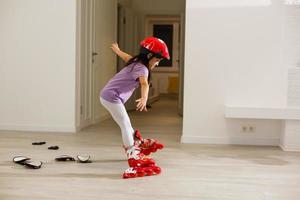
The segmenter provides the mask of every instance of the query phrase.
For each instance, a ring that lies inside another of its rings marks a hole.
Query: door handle
[[[92,52],[92,63],[96,62],[95,61],[94,56],[97,56],[99,54],[96,52]]]

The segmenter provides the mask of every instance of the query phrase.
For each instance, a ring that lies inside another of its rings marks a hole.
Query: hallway
[[[121,179],[121,174],[127,167],[124,153],[121,147],[121,138],[119,130],[115,123],[109,119],[100,124],[84,130],[78,134],[34,133],[0,133],[0,200],[21,200],[25,199],[36,200],[57,199],[61,200],[120,199],[157,199],[170,200],[179,199],[186,200],[190,199],[229,200],[288,200],[297,199],[300,195],[299,189],[300,179],[300,153],[282,152],[278,147],[268,147],[246,146],[180,144],[181,124],[182,118],[177,115],[177,100],[169,97],[164,97],[159,101],[154,103],[148,113],[130,112],[134,128],[138,128],[143,132],[145,137],[157,138],[167,145],[165,149],[153,155],[158,165],[162,167],[163,171],[161,175],[127,180]],[[37,170],[25,169],[21,166],[14,164],[11,160],[14,155],[24,155],[44,162],[43,168]],[[75,162],[63,163],[54,162],[54,157],[64,154],[74,156],[81,154],[91,155],[93,163],[83,164]],[[37,146],[31,146],[32,141],[46,141],[47,145]],[[59,145],[61,150],[51,151],[46,148],[51,145]]]

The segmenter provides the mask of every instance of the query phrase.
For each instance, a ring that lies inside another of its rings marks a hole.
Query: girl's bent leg
[[[134,141],[133,136],[134,130],[131,125],[130,119],[128,115],[124,105],[122,104],[117,104],[109,102],[100,97],[100,101],[105,108],[109,111],[114,120],[119,126],[121,130],[123,143],[125,147],[130,147],[134,145]]]

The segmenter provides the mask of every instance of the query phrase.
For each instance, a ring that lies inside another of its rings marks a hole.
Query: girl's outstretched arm
[[[121,59],[127,63],[132,57],[132,56],[120,50],[120,48],[119,48],[117,43],[113,43],[111,46],[111,48]]]
[[[140,78],[139,76],[139,80],[141,87],[141,98],[136,100],[137,103],[136,110],[141,111],[145,110],[146,112],[147,110],[146,106],[147,104],[148,95],[149,89],[149,85],[147,79],[147,77],[145,76],[141,76]]]

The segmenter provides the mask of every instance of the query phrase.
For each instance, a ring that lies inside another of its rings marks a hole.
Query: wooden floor
[[[166,144],[166,149],[153,155],[158,165],[162,167],[163,171],[161,175],[156,176],[123,180],[121,174],[127,167],[124,153],[121,147],[121,136],[118,128],[113,121],[108,120],[96,126],[91,127],[77,134],[39,133],[24,133],[2,132],[0,136],[0,200],[98,200],[102,199],[121,200],[125,199],[132,200],[138,199],[149,200],[157,199],[168,200],[180,199],[185,200],[193,199],[202,200],[300,200],[300,153],[283,152],[278,147],[235,146],[225,145],[195,145],[179,143],[182,126],[182,120],[177,114],[177,101],[173,98],[164,98],[154,104],[152,109],[147,113],[130,113],[134,127],[140,129],[145,136],[159,139]],[[14,155],[25,155],[30,157],[34,160],[40,160],[44,162],[43,168],[36,170],[31,170],[15,164],[11,161]],[[91,155],[94,162],[89,164],[82,164],[74,162],[68,163],[58,163],[54,161],[55,157],[63,154],[74,156],[78,154]],[[31,146],[32,141],[46,141],[47,145],[39,146]],[[51,145],[61,146],[59,151],[51,151],[46,148]]]

